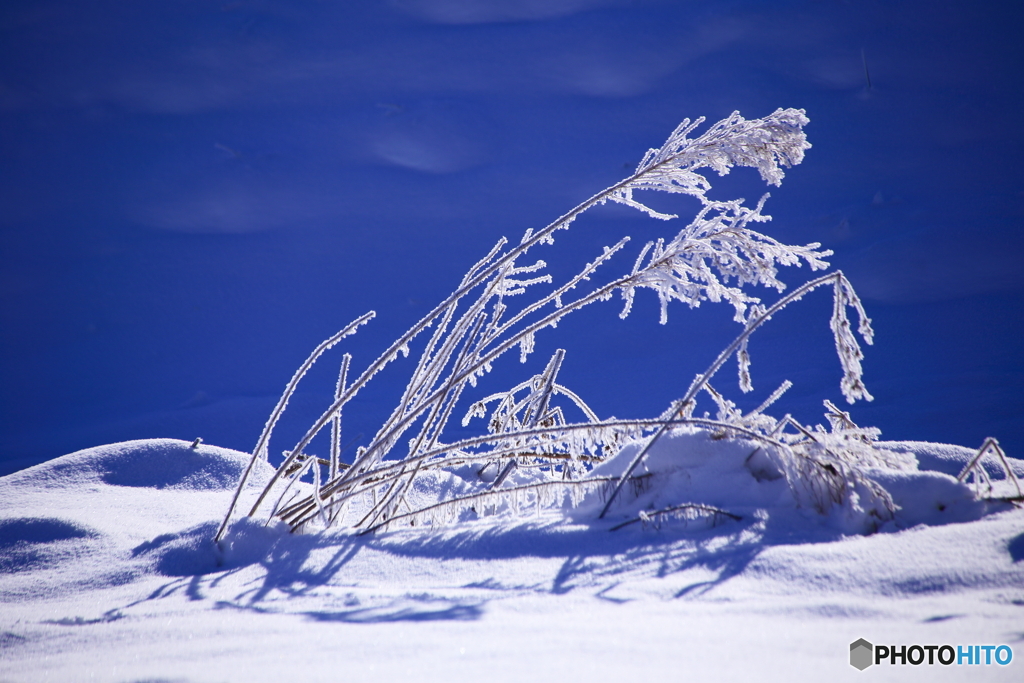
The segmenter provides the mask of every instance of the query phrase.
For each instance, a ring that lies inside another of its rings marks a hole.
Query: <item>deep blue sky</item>
[[[1024,330],[1024,174],[1021,170],[1024,66],[1019,3],[954,1],[399,0],[372,2],[64,2],[7,0],[0,9],[0,473],[89,446],[132,438],[179,437],[250,450],[279,392],[311,348],[356,316],[373,308],[379,317],[345,345],[360,368],[457,284],[461,274],[503,234],[516,239],[624,175],[685,116],[716,120],[737,109],[752,119],[784,106],[807,109],[812,148],[768,202],[766,231],[785,242],[821,241],[854,282],[875,321],[877,344],[867,350],[865,379],[877,400],[852,408],[856,422],[881,427],[884,437],[976,445],[994,435],[1018,458],[1024,451],[1022,334]],[[556,345],[569,349],[562,378],[603,416],[644,417],[661,412],[737,331],[727,307],[674,308],[661,328],[652,295],[643,293],[631,319],[619,322],[617,303],[592,308],[538,339],[538,352],[525,369],[509,356],[485,389],[495,392],[537,371]],[[839,400],[839,369],[828,330],[829,296],[823,292],[775,319],[751,344],[757,403],[786,377],[797,383],[779,407],[810,423],[821,421],[821,399]],[[544,258],[567,274],[626,233],[634,246],[682,228],[606,206],[583,219]],[[372,433],[412,362],[392,367],[345,415],[348,434]],[[276,452],[324,406],[339,359],[332,355],[295,400]],[[757,198],[765,189],[750,170],[715,184],[719,195]],[[693,204],[669,198],[658,203],[686,217]],[[794,285],[810,277],[806,268],[783,274]],[[718,388],[737,396],[731,368]],[[626,254],[609,272],[627,270],[633,257]]]

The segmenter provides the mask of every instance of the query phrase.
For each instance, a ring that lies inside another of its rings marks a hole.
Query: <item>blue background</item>
[[[883,438],[928,440],[977,446],[991,434],[1018,458],[1024,452],[1021,335],[1024,330],[1024,176],[1021,172],[1024,64],[1020,3],[945,1],[396,0],[375,2],[63,2],[6,0],[0,17],[0,474],[92,445],[135,438],[176,436],[249,451],[290,374],[316,344],[368,309],[379,317],[344,344],[359,370],[447,293],[501,234],[516,239],[627,174],[684,117],[764,116],[778,107],[805,108],[812,150],[771,195],[765,232],[789,243],[823,242],[854,283],[874,320],[877,345],[866,349],[865,381],[877,400],[852,407],[856,422],[882,428]],[[561,378],[602,416],[647,417],[661,412],[738,331],[727,306],[672,307],[668,326],[658,326],[655,297],[641,291],[632,317],[620,322],[617,302],[594,306],[538,337],[538,352],[524,368],[513,355],[502,359],[482,391],[498,391],[540,370],[556,345],[569,349]],[[786,377],[796,383],[774,412],[822,423],[821,399],[839,401],[840,370],[828,327],[831,299],[823,291],[781,314],[751,341],[755,390],[743,405],[757,404]],[[643,241],[676,233],[697,205],[686,198],[650,197],[651,202],[684,217],[667,225],[618,206],[595,209],[541,256],[563,278],[626,233],[632,250],[606,269],[609,275],[626,271]],[[345,411],[346,440],[372,434],[403,385],[412,360],[393,365]],[[318,366],[292,404],[272,450],[286,449],[330,401],[340,350]],[[755,200],[766,189],[749,169],[713,181],[716,197]],[[739,401],[734,368],[716,386]],[[805,267],[782,272],[791,286],[811,277]]]

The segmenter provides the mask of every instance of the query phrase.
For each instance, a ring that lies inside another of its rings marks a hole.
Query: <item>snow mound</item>
[[[642,509],[658,509],[685,503],[698,503],[727,509],[748,511],[764,507],[792,506],[795,502],[781,474],[766,460],[756,472],[746,463],[761,450],[758,444],[743,439],[718,439],[709,431],[697,428],[682,428],[668,432],[653,445],[645,458],[633,473],[638,482],[631,500],[627,499],[616,509],[631,515]],[[614,456],[593,470],[592,476],[620,476],[647,442],[643,439],[627,444]]]
[[[981,518],[987,511],[986,503],[976,499],[969,487],[948,474],[931,471],[920,471],[906,472],[894,470],[876,469],[868,470],[868,476],[883,487],[891,496],[897,507],[892,526],[896,529],[910,528],[919,524],[935,525],[973,521]]]
[[[977,453],[977,449],[954,445],[915,441],[893,441],[876,443],[879,448],[893,452],[909,452],[916,456],[920,469],[940,472],[956,477]],[[993,455],[987,455],[981,463],[990,476],[1000,479],[1003,475],[1001,465]],[[1007,461],[1013,469],[1016,476],[1024,478],[1024,461],[1008,457]]]
[[[41,569],[55,565],[62,557],[74,552],[77,540],[97,537],[97,533],[86,526],[72,521],[48,517],[21,517],[23,518],[0,519],[0,575]]]
[[[60,487],[76,484],[92,484],[101,483],[116,486],[184,490],[226,491],[234,488],[251,456],[237,451],[201,444],[194,449],[189,442],[172,439],[148,439],[124,442],[82,450],[36,466],[10,476],[9,482],[27,485],[33,484],[49,488]],[[268,473],[261,468],[256,480],[264,480]]]
[[[232,524],[219,545],[212,540],[217,529],[215,521],[197,525],[182,532],[163,534],[134,548],[131,553],[134,558],[151,559],[153,568],[160,574],[167,576],[193,576],[239,568],[260,562],[282,538],[287,536],[288,528],[284,525],[275,525],[268,527],[250,518],[244,518]]]
[[[686,427],[669,431],[653,445],[633,474],[633,484],[624,489],[609,512],[610,518],[665,522],[674,516],[690,522],[695,515],[709,512],[701,506],[719,509],[740,518],[764,518],[790,508],[810,513],[809,507],[819,507],[817,518],[821,523],[847,533],[892,532],[922,524],[937,525],[975,521],[987,514],[1009,507],[1004,503],[979,500],[970,486],[954,478],[975,453],[968,448],[920,442],[887,442],[875,445],[880,455],[848,463],[851,475],[841,496],[837,494],[822,508],[818,500],[809,499],[805,491],[818,483],[787,480],[781,470],[782,458],[769,447],[750,440],[725,438],[704,428]],[[592,476],[620,476],[647,442],[645,438],[629,444],[593,471]],[[576,519],[592,516],[604,507],[606,492],[593,493],[581,506]],[[869,497],[877,498],[875,485],[891,497],[894,509],[891,515],[880,515]],[[1015,472],[1024,472],[1024,461],[1008,459]],[[1003,476],[994,460],[986,464],[994,476]],[[709,517],[716,524],[724,518],[720,515]]]

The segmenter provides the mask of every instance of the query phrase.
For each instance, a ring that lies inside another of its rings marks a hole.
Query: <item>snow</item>
[[[572,513],[553,511],[527,516],[497,515],[433,528],[417,526],[357,537],[342,529],[300,535],[247,517],[234,521],[220,551],[211,541],[249,455],[208,445],[165,439],[119,443],[70,454],[0,479],[0,679],[7,681],[274,681],[302,677],[312,680],[611,680],[757,676],[761,681],[868,676],[878,680],[1019,680],[1024,599],[1024,510],[997,503],[980,503],[954,477],[973,454],[969,449],[917,442],[883,443],[906,467],[872,471],[903,508],[877,534],[843,534],[833,519],[796,506],[782,478],[756,478],[744,464],[750,445],[738,440],[713,440],[697,430],[678,430],[661,439],[642,466],[652,474],[649,488],[599,521],[589,500]],[[877,644],[1008,644],[1016,657],[1007,667],[877,665],[862,673],[848,664],[849,644],[861,637]],[[610,529],[642,508],[683,500],[716,505],[742,518],[663,519]],[[248,499],[273,471],[258,461]],[[629,446],[602,466],[609,473],[633,457]],[[1024,461],[1009,460],[1018,475],[1024,474]]]

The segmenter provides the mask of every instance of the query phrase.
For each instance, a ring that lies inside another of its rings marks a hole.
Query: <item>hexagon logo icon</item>
[[[850,665],[862,671],[873,664],[873,645],[865,639],[861,638],[850,644]]]

